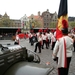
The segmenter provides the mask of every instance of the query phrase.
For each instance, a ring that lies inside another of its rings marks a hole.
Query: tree
[[[75,21],[70,21],[69,24],[70,27],[73,28],[75,27]]]
[[[2,18],[0,21],[0,27],[10,27],[11,23],[11,20],[8,18]]]
[[[50,24],[50,28],[56,28],[56,22],[51,22]]]
[[[35,27],[36,28],[42,28],[43,26],[43,25],[42,21],[38,20],[36,20],[34,21]]]

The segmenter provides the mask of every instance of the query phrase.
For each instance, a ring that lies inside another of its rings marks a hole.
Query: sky
[[[43,13],[41,12],[47,11],[45,10],[49,9],[49,12],[52,13],[57,12],[58,15],[59,6],[60,2],[60,0],[0,0],[0,14],[3,15],[4,15],[6,11],[7,15],[11,18],[9,19],[19,19],[25,15],[26,13],[26,16],[30,16],[31,14],[38,15],[38,12],[39,10],[41,15]],[[74,11],[75,4],[75,0],[68,0],[68,16],[75,17],[75,9]]]

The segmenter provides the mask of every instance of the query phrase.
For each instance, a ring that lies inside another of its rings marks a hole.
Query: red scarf
[[[66,50],[66,43],[64,38],[64,68],[67,68],[67,61]]]

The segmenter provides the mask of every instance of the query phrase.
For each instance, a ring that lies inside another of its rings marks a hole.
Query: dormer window
[[[48,18],[48,15],[47,16]]]

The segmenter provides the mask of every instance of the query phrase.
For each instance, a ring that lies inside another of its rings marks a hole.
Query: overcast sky
[[[10,15],[10,19],[19,19],[26,14],[28,16],[30,16],[32,14],[37,15],[38,11],[42,12],[41,13],[47,10],[48,8],[50,13],[54,13],[56,11],[58,15],[59,3],[60,5],[60,0],[0,0],[0,14],[3,15],[5,14],[5,11],[8,15],[9,17]],[[75,0],[68,0],[68,16],[72,16],[75,17]]]

